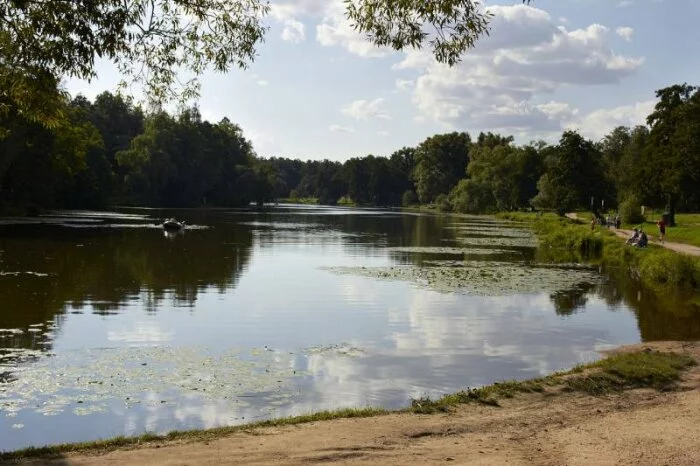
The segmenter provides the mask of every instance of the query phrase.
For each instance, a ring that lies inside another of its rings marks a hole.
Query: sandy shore
[[[21,464],[82,465],[207,465],[237,464],[276,465],[338,463],[403,464],[521,465],[525,464],[550,465],[700,465],[700,367],[696,366],[685,373],[680,390],[664,393],[651,390],[630,390],[621,394],[596,397],[578,393],[557,391],[549,393],[520,395],[502,402],[500,407],[472,404],[460,406],[454,413],[425,415],[396,414],[360,419],[342,419],[290,426],[257,428],[209,441],[178,441],[142,445],[105,453],[69,454],[57,458],[26,460]],[[700,362],[700,343],[663,342],[622,348],[615,351],[625,351],[641,347],[689,353]]]

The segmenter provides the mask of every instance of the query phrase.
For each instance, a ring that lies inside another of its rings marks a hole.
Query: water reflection
[[[700,314],[692,301],[682,297],[662,297],[615,273],[552,291],[478,296],[439,292],[404,281],[381,281],[361,276],[331,274],[324,267],[390,267],[395,265],[477,267],[478,261],[508,262],[527,267],[546,256],[528,243],[528,233],[519,226],[483,218],[401,213],[392,211],[291,206],[260,211],[244,210],[177,211],[127,210],[115,213],[66,212],[39,219],[0,221],[0,450],[49,443],[240,423],[265,417],[298,414],[318,409],[365,405],[402,406],[413,396],[432,396],[497,380],[537,376],[594,358],[596,349],[644,340],[700,338]],[[161,218],[175,217],[195,226],[171,235],[157,226]]]

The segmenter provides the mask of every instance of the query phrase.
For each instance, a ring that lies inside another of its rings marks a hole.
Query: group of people
[[[625,242],[641,248],[646,247],[648,243],[648,237],[646,233],[640,228],[634,228],[634,234]],[[666,230],[666,224],[663,218],[656,223],[659,230],[659,240],[662,244],[665,236]]]
[[[626,244],[630,244],[636,247],[642,248],[647,246],[648,242],[648,237],[646,233],[642,230],[634,227],[634,232],[632,236],[626,241]]]

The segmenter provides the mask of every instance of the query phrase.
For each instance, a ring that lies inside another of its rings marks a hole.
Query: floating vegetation
[[[514,228],[498,227],[484,227],[472,225],[467,226],[449,226],[444,228],[456,231],[460,233],[469,233],[485,235],[497,237],[511,237],[530,238],[534,236],[532,231]]]
[[[37,353],[46,354],[30,350],[9,350],[9,354],[0,357],[9,358],[16,378],[6,383],[0,383],[0,413],[13,418],[20,410],[29,409],[46,416],[58,415],[68,411],[81,416],[106,411],[109,402],[121,400],[127,408],[138,404],[165,404],[185,396],[190,396],[235,402],[237,406],[248,405],[253,401],[263,404],[288,402],[294,394],[287,385],[291,378],[307,374],[294,368],[294,355],[269,350],[255,351],[248,355],[233,351],[218,355],[212,355],[201,349],[178,347],[141,347],[137,348],[115,348],[67,352],[52,358],[43,358],[30,365],[20,365],[17,356],[21,352],[26,355]],[[155,393],[158,399],[157,403],[153,401]]]
[[[391,247],[386,249],[393,252],[418,253],[433,254],[456,255],[480,255],[503,254],[509,254],[518,253],[519,251],[503,249],[489,248],[470,248],[448,247]]]
[[[494,296],[525,293],[548,292],[570,288],[579,284],[596,282],[598,278],[596,271],[583,268],[551,267],[535,267],[525,264],[517,264],[506,262],[490,262],[464,261],[459,268],[452,263],[427,267],[404,266],[388,267],[338,267],[324,268],[334,273],[356,275],[380,279],[409,281],[442,292],[458,292],[467,294]]]
[[[536,247],[538,243],[536,236],[522,237],[484,237],[457,237],[456,242],[463,245],[474,246],[486,246],[509,247]]]
[[[31,275],[39,277],[46,277],[50,275],[46,273],[35,272],[31,271],[27,271],[5,272],[1,272],[0,270],[0,276],[12,276],[27,275]]]
[[[346,343],[339,344],[336,344],[317,346],[304,350],[304,354],[309,355],[319,354],[326,355],[348,356],[353,357],[364,355],[366,353],[362,349]]]

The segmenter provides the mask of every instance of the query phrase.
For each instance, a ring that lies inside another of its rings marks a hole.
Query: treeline
[[[61,106],[61,117],[48,126],[25,119],[19,114],[0,113],[0,201],[2,205],[34,208],[63,207],[93,208],[118,204],[167,207],[208,205],[237,206],[267,200],[271,192],[266,173],[262,172],[250,142],[245,139],[240,128],[226,119],[214,124],[203,120],[197,109],[188,109],[175,116],[162,111],[145,115],[141,109],[119,96],[104,92],[92,102],[81,96],[70,100],[64,96]]]
[[[588,140],[575,131],[565,131],[556,145],[540,141],[515,146],[513,137],[481,132],[474,140],[464,131],[432,136],[414,148],[405,147],[386,158],[371,156],[349,159],[345,164],[275,158],[262,161],[278,177],[276,197],[318,197],[321,203],[333,203],[345,195],[358,204],[391,205],[435,204],[441,209],[469,213],[485,213],[537,208],[555,210],[561,214],[576,209],[619,209],[631,222],[643,205],[700,212],[700,92],[697,87],[682,84],[656,91],[658,101],[645,126],[618,127],[599,141]]]
[[[121,97],[104,92],[91,102],[81,96],[63,101],[63,117],[48,127],[8,113],[0,113],[0,202],[6,205],[34,205],[40,207],[96,207],[118,204],[172,207],[209,205],[239,206],[285,198],[314,198],[324,205],[346,201],[361,205],[388,206],[434,204],[444,210],[478,213],[538,208],[564,212],[581,208],[618,208],[629,218],[644,205],[699,212],[700,208],[700,90],[683,83],[657,91],[658,103],[644,126],[616,128],[600,141],[590,141],[574,131],[565,131],[556,145],[540,141],[516,146],[512,137],[483,132],[473,139],[466,131],[431,136],[416,147],[404,147],[386,158],[371,155],[340,162],[257,157],[239,127],[225,119],[217,123],[204,122],[196,108],[185,110],[174,116],[164,112],[146,113]]]

